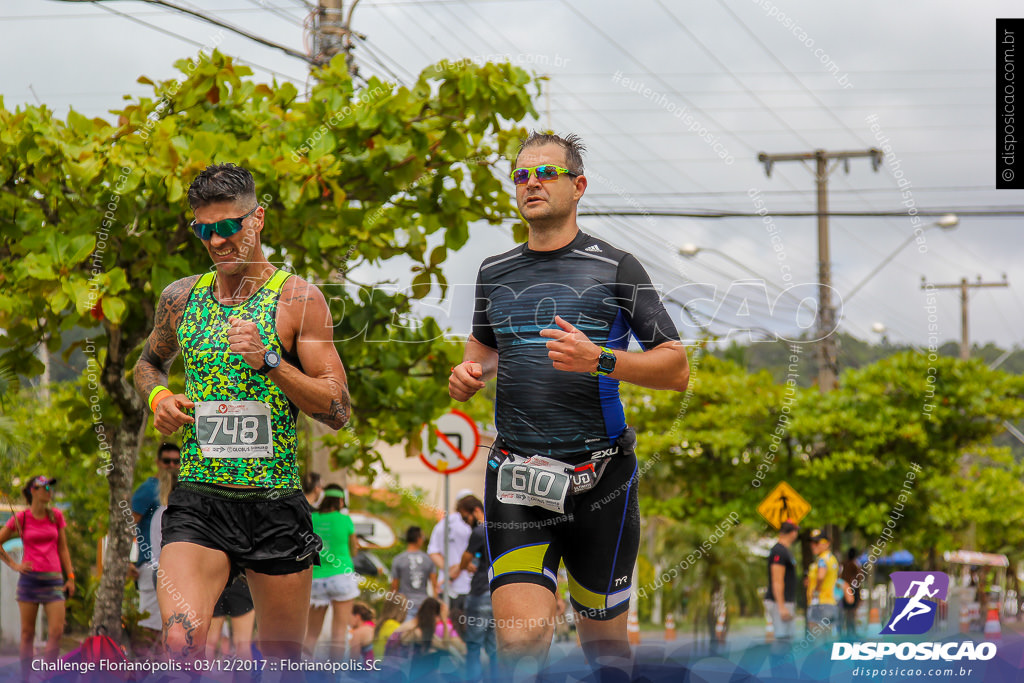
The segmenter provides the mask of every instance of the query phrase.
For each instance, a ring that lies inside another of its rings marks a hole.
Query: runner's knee
[[[508,656],[513,656],[517,654],[528,655],[540,648],[546,649],[551,640],[553,633],[553,624],[550,619],[515,619],[513,624],[499,624],[496,634],[499,648]]]
[[[172,615],[164,622],[164,644],[168,652],[172,654],[187,657],[200,652],[205,647],[206,629],[202,628],[198,620],[191,617],[187,614],[177,613]]]

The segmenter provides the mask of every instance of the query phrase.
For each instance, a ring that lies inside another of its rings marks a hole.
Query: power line
[[[963,125],[949,124],[951,125],[895,126],[887,127],[887,131],[913,131],[918,132],[926,130],[933,130],[937,131],[950,130],[962,131],[969,130],[991,130],[991,126],[987,124],[970,125]],[[632,132],[616,132],[594,131],[597,135],[606,136],[653,137],[665,137],[679,134],[679,130],[661,131],[644,130]],[[739,133],[755,135],[768,135],[786,132],[780,129],[740,129]],[[801,132],[811,134],[832,133],[838,130],[837,128],[803,128]]]
[[[400,76],[386,64],[383,57],[381,57],[371,45],[366,37],[357,35],[360,44],[370,57],[374,59],[379,66],[388,74],[392,76],[397,83],[405,85],[405,80]],[[387,56],[387,60],[397,68],[407,73],[410,82],[415,81],[417,78],[396,61]]]
[[[209,46],[182,35],[148,22],[130,14],[122,12],[104,4],[100,4],[97,0],[89,0],[96,6],[108,12],[147,27],[158,32],[201,48],[207,48]],[[241,58],[234,58],[240,63],[253,67],[297,84],[302,85],[303,82],[269,68]]]
[[[405,44],[416,50],[424,59],[428,64],[434,61],[420,46],[416,41],[413,41],[411,37],[403,30],[398,22],[393,22],[388,25],[405,40]]]
[[[446,4],[440,6],[444,11],[453,17],[454,20],[464,27],[467,32],[477,38],[484,47],[484,51],[478,54],[488,54],[489,48],[488,43],[477,30],[471,27],[468,23],[463,20],[461,16]]]
[[[883,92],[929,91],[946,92],[959,90],[970,91],[991,91],[991,85],[981,85],[947,86],[938,84],[934,86],[908,87],[895,86],[891,87],[862,88],[858,87],[858,92]],[[737,82],[741,84],[741,89],[730,89],[726,88],[708,89],[686,88],[687,93],[691,95],[722,95],[751,94],[752,90],[740,81],[734,73],[723,65],[724,69],[731,75],[736,76]],[[803,88],[758,88],[755,92],[759,94],[776,94],[787,95],[802,92]],[[621,93],[604,90],[588,90],[581,93],[589,95],[623,97],[627,96],[629,92]],[[818,92],[839,93],[847,93],[844,88],[818,88]],[[623,72],[623,77],[629,77]]]
[[[104,18],[102,15],[86,13],[77,14],[73,13],[57,13],[53,14],[29,15],[12,15],[0,16],[0,20],[5,21],[34,20],[46,20],[51,21],[55,19],[63,20],[84,19],[97,19]],[[216,10],[220,14],[251,14],[265,11],[263,7],[255,8],[244,7],[246,8],[229,8]],[[166,12],[160,11],[141,11],[133,14],[133,16],[166,16]],[[78,0],[91,2],[93,0]]]
[[[898,69],[860,70],[848,70],[848,74],[862,74],[871,76],[897,74],[931,74],[937,77],[946,78],[952,75],[961,74],[965,75],[974,74],[982,74],[991,75],[991,69],[971,68],[963,68],[961,69],[912,69],[902,70]],[[721,74],[716,71],[694,71],[690,72],[670,71],[660,71],[661,75],[668,77],[688,77],[692,76],[717,77]],[[778,74],[773,71],[752,71],[736,70],[735,74],[743,76],[771,76]],[[789,70],[796,75],[825,76],[831,79],[832,75],[818,70],[809,71],[795,70]],[[581,71],[574,74],[583,77],[600,77],[607,78],[607,72],[591,72]],[[624,75],[630,75],[637,72],[624,72]]]
[[[960,289],[961,315],[961,332],[960,355],[961,360],[969,360],[970,356],[969,333],[969,290],[978,288],[1009,287],[1005,273],[1001,282],[983,282],[979,275],[976,282],[970,282],[965,278],[961,278],[960,282],[941,284],[929,283],[922,276],[921,289],[925,290],[940,289]]]
[[[762,218],[760,214],[753,212],[718,210],[689,210],[655,209],[647,210],[623,209],[612,209],[603,211],[588,209],[579,212],[578,216],[649,216],[675,218],[709,218],[718,219],[741,218]],[[821,214],[814,212],[795,210],[777,211],[773,210],[767,215],[787,217],[816,217],[820,215],[831,217],[855,217],[862,218],[895,217],[907,217],[906,211],[831,211]],[[961,216],[1016,217],[1024,216],[1024,208],[1009,208],[995,207],[990,209],[972,209],[960,208],[938,209],[920,209],[917,215],[926,216],[942,216],[949,213],[955,213]]]
[[[708,121],[712,123],[715,130],[721,131],[752,152],[754,148],[735,135],[729,128],[724,126],[716,119],[708,114],[706,110],[697,106],[670,84],[640,61],[631,50],[626,49],[622,44],[594,22],[585,14],[572,5],[571,0],[562,0],[563,4],[578,18],[585,23],[602,38],[621,52],[631,61],[641,67],[647,75],[666,88],[671,93],[679,97],[683,104],[702,116]]]
[[[267,0],[249,0],[249,2],[262,9],[264,9],[281,18],[291,23],[301,27],[305,24],[302,19],[288,13],[283,9],[272,4]],[[225,13],[221,9],[220,13]]]
[[[604,120],[617,129],[618,125],[613,120],[606,116],[583,98],[576,98],[582,103],[584,110]],[[683,177],[697,187],[702,188],[701,184],[697,182],[691,177],[686,169],[676,166],[674,162],[665,159],[658,155],[659,160],[669,165]],[[657,186],[659,185],[670,189],[674,186],[665,179],[657,175],[649,176],[652,180],[648,184]],[[511,46],[514,51],[521,52],[518,45],[499,32],[494,31],[495,35],[506,44]],[[608,146],[628,157],[630,153],[609,141]],[[551,79],[547,81],[547,87],[551,88],[555,80]],[[642,148],[649,149],[645,144],[641,143]],[[656,156],[658,151],[651,150]],[[620,192],[619,196],[628,197]]]
[[[732,191],[711,191],[689,192],[682,191],[660,192],[638,192],[630,193],[636,196],[676,197],[691,196],[734,196],[748,198],[748,191],[734,190]],[[981,186],[952,186],[914,187],[915,195],[927,192],[975,192],[979,191],[996,192],[991,185]],[[813,195],[815,190],[805,189],[786,189],[778,190],[766,189],[760,191],[760,195]],[[892,193],[892,188],[886,187],[884,188],[836,189],[831,191],[832,195],[847,193]],[[596,195],[600,197],[604,195]]]
[[[213,16],[172,3],[167,0],[139,0],[139,1],[167,8],[202,20],[238,34],[262,45],[279,50],[290,56],[298,58],[307,63],[312,63],[312,59],[307,55],[285,46],[261,37],[246,30],[223,21]],[[102,0],[89,0],[95,5]]]
[[[742,90],[763,108],[775,119],[807,147],[815,147],[812,143],[805,138],[786,121],[755,92],[739,79],[719,57],[717,53],[709,48],[666,7],[661,0],[653,0],[690,39],[706,55],[732,78],[736,83],[740,85]],[[721,91],[725,94],[729,91]]]
[[[885,109],[896,109],[903,111],[918,109],[926,109],[930,111],[937,107],[948,108],[991,108],[991,103],[979,101],[969,102],[924,102],[918,101],[911,103],[880,103],[864,104],[859,102],[846,105],[837,104],[832,107],[839,110],[854,110],[875,111]],[[761,107],[742,106],[720,106],[710,105],[704,107],[703,111],[726,113],[761,112]],[[776,105],[776,109],[790,111],[821,111],[817,105],[795,105]],[[603,111],[616,112],[636,113],[644,110],[638,107],[610,107],[602,106]]]

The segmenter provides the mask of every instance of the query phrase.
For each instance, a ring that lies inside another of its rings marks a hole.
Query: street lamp
[[[692,243],[686,243],[677,250],[679,254],[687,258],[694,258],[701,252],[707,252],[716,254],[755,277],[755,278],[763,281],[774,289],[780,292],[785,292],[785,290],[777,285],[762,274],[756,272],[741,262],[722,251],[714,248],[704,247],[700,247]]]
[[[952,213],[944,214],[938,221],[924,227],[920,233],[914,232],[893,251],[863,279],[844,297],[844,305],[849,303],[853,296],[901,251],[920,234],[930,229],[938,227],[944,230],[951,230],[957,227],[959,223],[959,219],[957,215]]]
[[[885,324],[881,322],[874,322],[871,327],[871,331],[879,336],[879,341],[882,347],[888,346],[889,342],[887,334],[887,328]]]

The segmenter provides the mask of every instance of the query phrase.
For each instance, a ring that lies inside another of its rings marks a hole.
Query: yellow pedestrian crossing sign
[[[789,520],[795,523],[799,523],[811,509],[811,505],[804,499],[786,482],[782,482],[758,505],[757,510],[774,528],[779,529],[784,521]]]

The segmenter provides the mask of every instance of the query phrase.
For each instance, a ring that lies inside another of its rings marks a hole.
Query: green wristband
[[[158,385],[152,390],[148,398],[148,405],[152,408],[153,399],[157,396],[157,394],[163,391],[170,391],[166,386]]]

